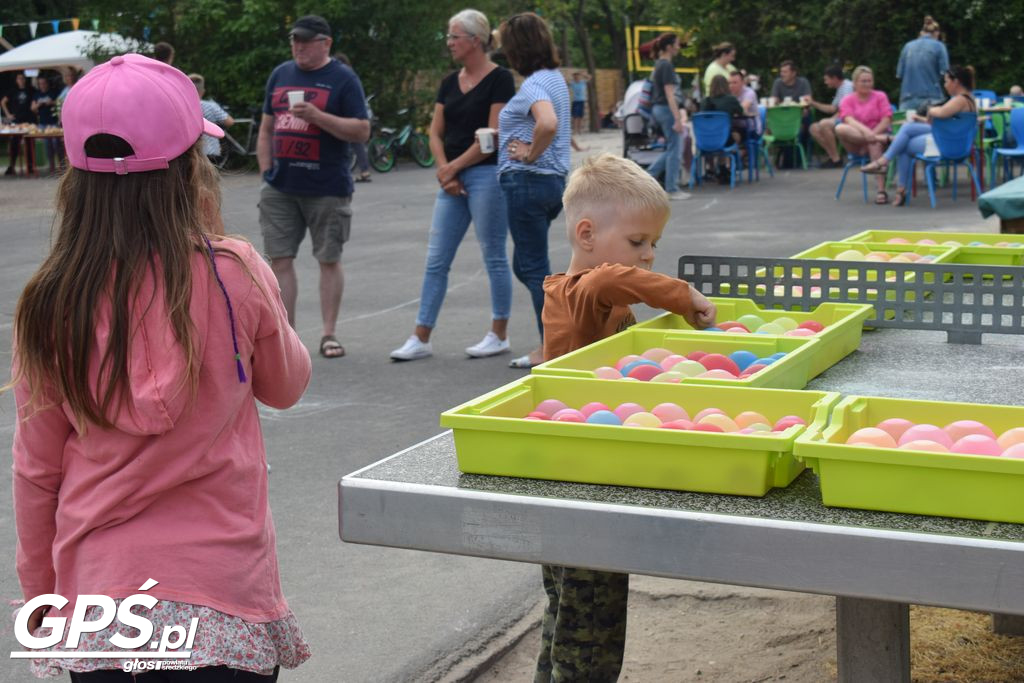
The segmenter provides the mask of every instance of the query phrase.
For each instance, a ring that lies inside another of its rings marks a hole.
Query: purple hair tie
[[[239,382],[244,383],[247,381],[238,346],[233,309],[232,304],[224,284],[220,277],[216,264],[215,257],[215,253],[211,243],[207,236],[203,235],[204,240],[208,248],[209,255],[215,278],[221,290],[227,305],[234,351],[234,355]]]

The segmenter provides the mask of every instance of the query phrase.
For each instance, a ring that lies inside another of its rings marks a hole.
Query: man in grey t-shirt
[[[806,103],[811,97],[812,91],[808,80],[798,74],[795,64],[790,60],[785,60],[780,64],[779,77],[774,81],[771,91],[771,97],[776,98],[777,103],[784,103],[788,97],[794,103]],[[806,148],[809,140],[809,127],[812,121],[812,116],[809,108],[804,108],[798,139],[799,143]],[[791,152],[792,150],[787,149],[783,151]]]
[[[844,97],[853,92],[853,82],[845,78],[841,68],[835,64],[826,68],[824,75],[825,84],[836,91],[831,103],[818,102],[812,98],[809,103],[811,107],[827,115],[827,117],[811,124],[809,128],[810,135],[826,152],[829,159],[821,164],[821,168],[838,168],[842,166],[839,155],[835,130],[840,103]]]

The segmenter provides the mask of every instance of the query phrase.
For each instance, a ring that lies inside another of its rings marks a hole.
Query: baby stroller
[[[645,83],[650,83],[645,79],[633,82],[627,90],[624,99],[615,116],[620,122],[623,133],[623,156],[633,161],[645,168],[655,161],[663,149],[663,143],[658,141],[657,125],[640,107],[644,92]]]

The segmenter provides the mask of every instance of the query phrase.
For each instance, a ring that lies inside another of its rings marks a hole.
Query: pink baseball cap
[[[87,171],[123,174],[168,168],[169,161],[180,156],[193,146],[203,132],[220,139],[225,134],[218,126],[204,119],[197,90],[189,78],[176,68],[138,54],[119,55],[92,70],[72,87],[62,107],[61,113],[67,157],[73,167]],[[110,134],[124,139],[134,149],[134,155],[123,158],[98,158],[86,156],[85,141],[95,134]]]

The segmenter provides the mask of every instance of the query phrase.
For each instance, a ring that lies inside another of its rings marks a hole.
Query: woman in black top
[[[474,224],[490,283],[492,314],[491,329],[480,342],[465,349],[470,357],[484,357],[508,352],[507,323],[511,308],[512,288],[506,249],[508,226],[505,201],[496,175],[496,140],[490,140],[490,151],[482,151],[476,132],[480,128],[497,129],[499,112],[516,92],[511,72],[493,63],[488,56],[492,41],[489,22],[481,12],[466,9],[456,14],[449,22],[447,43],[453,59],[463,67],[444,79],[439,90],[430,129],[430,147],[437,161],[437,177],[440,187],[434,207],[419,311],[414,332],[401,347],[390,353],[393,360],[414,360],[432,355],[430,337],[446,292],[449,269],[470,222]]]

